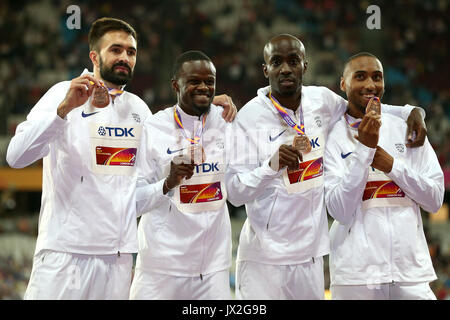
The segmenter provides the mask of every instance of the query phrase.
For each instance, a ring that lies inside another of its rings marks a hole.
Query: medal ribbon
[[[174,107],[174,119],[176,124],[181,131],[183,135],[191,144],[195,144],[199,143],[202,134],[206,123],[206,115],[208,114],[203,114],[202,117],[202,124],[197,130],[193,139],[189,137],[186,133],[183,125],[182,122],[180,114],[176,107]]]
[[[103,87],[107,88],[108,91],[111,96],[116,97],[121,95],[124,91],[124,90],[113,88],[108,88],[105,86],[103,82],[100,82]],[[92,85],[95,83],[91,81],[90,80],[90,84]]]
[[[361,119],[357,120],[358,121],[354,121],[350,119],[347,113],[346,112],[345,117],[346,121],[350,127],[356,130],[359,126],[362,121]]]
[[[285,122],[290,126],[296,131],[298,135],[305,135],[304,123],[302,111],[300,105],[300,126],[291,118],[285,109],[276,99],[269,91],[269,97],[274,106],[277,110]]]

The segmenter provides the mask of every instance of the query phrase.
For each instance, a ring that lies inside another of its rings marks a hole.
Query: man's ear
[[[308,68],[308,61],[304,61],[304,65],[303,68],[304,66],[303,73],[304,74],[305,74]]]
[[[172,88],[176,94],[177,93],[179,92],[179,87],[176,79],[172,78],[171,81]]]
[[[98,67],[99,69],[100,58],[99,60],[99,55],[97,51],[93,50],[94,51],[90,51],[89,54],[90,59],[92,62],[94,66],[94,67]]]
[[[265,78],[268,78],[268,75],[267,66],[264,62],[262,65],[263,71]]]
[[[345,81],[344,77],[341,77],[340,83],[340,87],[341,91],[345,92],[346,90]]]

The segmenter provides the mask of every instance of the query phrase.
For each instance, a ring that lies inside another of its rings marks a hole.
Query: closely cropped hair
[[[200,51],[191,50],[193,51],[189,51],[185,52],[178,56],[175,62],[173,67],[172,74],[173,79],[176,79],[178,75],[179,69],[180,71],[181,66],[184,62],[201,60],[205,60],[211,62],[211,60],[207,55]]]
[[[353,55],[347,59],[344,65],[343,72],[346,70],[350,62],[357,58],[362,57],[370,57],[380,60],[376,56],[368,52],[360,52],[354,55]]]
[[[123,31],[133,36],[137,43],[137,34],[133,27],[126,22],[122,20],[108,17],[104,17],[97,20],[93,23],[89,32],[88,39],[89,45],[89,49],[92,51],[98,50],[99,41],[103,36],[106,33],[110,31]]]

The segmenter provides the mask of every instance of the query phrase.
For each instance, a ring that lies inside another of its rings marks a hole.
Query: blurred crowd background
[[[140,96],[154,113],[176,102],[170,86],[171,67],[176,56],[187,50],[201,50],[211,57],[217,69],[217,93],[228,93],[239,108],[256,95],[257,89],[268,84],[262,73],[263,45],[273,36],[280,33],[289,33],[298,37],[305,44],[309,68],[304,80],[305,85],[324,85],[339,94],[339,80],[345,60],[357,52],[368,51],[378,56],[384,65],[386,92],[382,102],[399,105],[410,104],[425,108],[428,137],[436,152],[446,176],[446,195],[442,209],[433,215],[423,212],[425,230],[435,269],[439,279],[431,284],[438,299],[450,299],[450,225],[448,217],[450,181],[450,88],[449,84],[450,64],[448,53],[450,2],[446,0],[427,1],[419,0],[368,1],[304,0],[228,0],[102,1],[2,0],[0,4],[0,256],[0,299],[22,299],[29,278],[37,231],[40,202],[40,190],[14,186],[5,158],[6,149],[18,123],[24,120],[31,108],[54,83],[76,77],[86,68],[93,70],[88,55],[87,36],[91,23],[100,17],[109,16],[122,19],[130,23],[138,32],[138,53],[134,79],[126,89]],[[234,254],[245,212],[243,208],[235,208],[229,205],[232,217]],[[381,11],[381,29],[367,29],[366,22],[371,14],[366,13],[367,6],[377,4]],[[81,13],[80,29],[71,29],[67,27],[69,5],[78,5]],[[234,265],[229,282],[234,286]],[[31,167],[39,168],[43,164],[40,160]],[[329,287],[329,274],[326,268],[326,286]]]

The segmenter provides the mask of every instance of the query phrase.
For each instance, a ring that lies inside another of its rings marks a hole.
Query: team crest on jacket
[[[139,114],[135,113],[132,113],[133,119],[138,123],[140,123],[141,120]]]
[[[321,128],[322,126],[322,121],[320,116],[316,116],[314,119],[317,126],[317,127]]]
[[[401,143],[396,143],[395,146],[398,152],[403,153],[404,153],[404,151],[405,145]]]
[[[217,139],[216,142],[216,147],[219,149],[224,149],[225,144],[224,143],[223,139]]]

